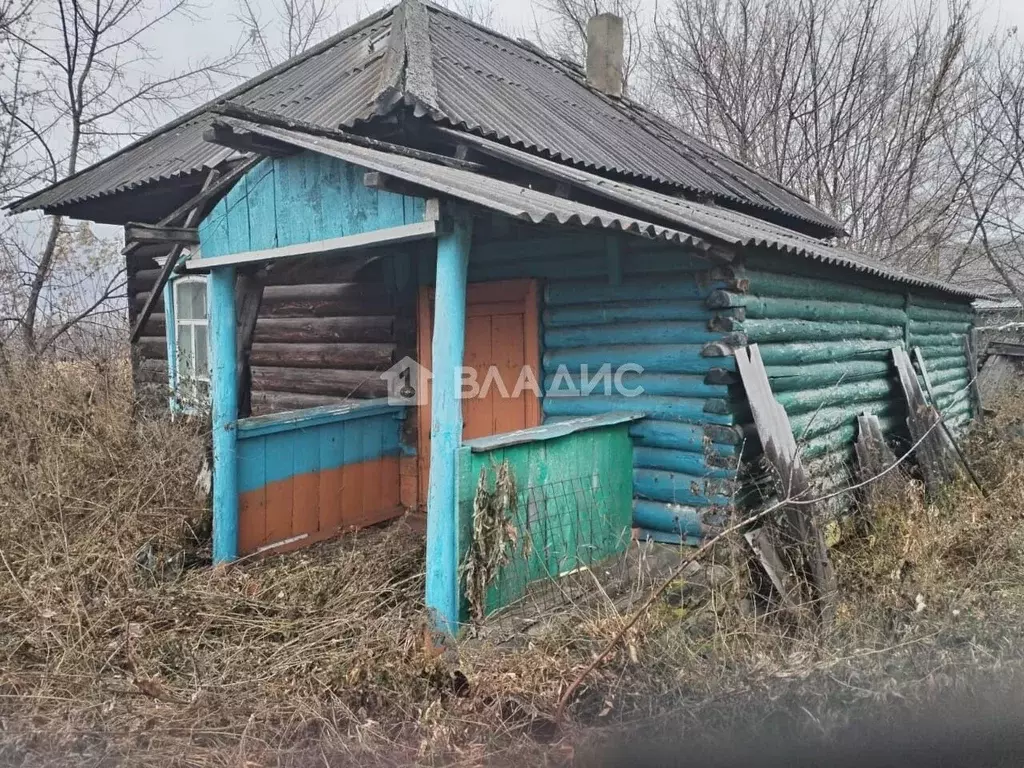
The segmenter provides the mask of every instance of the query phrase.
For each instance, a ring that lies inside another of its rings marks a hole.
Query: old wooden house
[[[891,348],[922,348],[939,406],[951,425],[964,426],[974,414],[964,343],[972,322],[971,292],[893,270],[830,244],[843,236],[842,226],[798,194],[692,138],[622,95],[622,22],[608,14],[591,20],[586,68],[489,30],[423,0],[404,0],[13,207],[125,226],[137,385],[179,410],[212,409],[214,457],[214,554],[218,562],[270,547],[301,544],[425,507],[428,527],[427,601],[449,628],[459,617],[458,565],[472,535],[472,498],[479,472],[506,458],[516,475],[524,528],[534,540],[529,573],[559,575],[624,548],[632,528],[661,539],[693,542],[719,523],[723,511],[752,492],[736,469],[757,453],[749,406],[736,375],[735,349],[757,342],[776,396],[788,411],[803,454],[823,488],[841,483],[861,412],[875,413],[895,440],[905,431],[903,402],[891,362]]]

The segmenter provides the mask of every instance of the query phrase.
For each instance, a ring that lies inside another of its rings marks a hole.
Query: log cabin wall
[[[758,344],[775,398],[785,407],[816,491],[825,494],[850,482],[859,413],[876,414],[887,437],[907,447],[906,404],[892,357],[892,348],[920,349],[934,387],[938,407],[949,425],[959,432],[965,429],[977,411],[968,384],[970,377],[965,345],[974,321],[970,299],[912,287],[823,264],[811,264],[753,248],[739,256],[745,280],[740,290],[714,292],[708,299],[715,312],[714,326],[741,335],[750,343]],[[749,409],[741,402],[735,418],[749,436],[755,434]],[[752,438],[753,453],[745,463],[755,467],[759,450]],[[836,506],[845,506],[849,498],[839,497]]]
[[[166,321],[163,298],[161,296],[132,351],[132,368],[136,397],[145,408],[159,409],[167,407],[170,390],[167,356]],[[139,312],[144,305],[158,277],[161,262],[168,252],[167,246],[150,245],[138,248],[126,259],[129,326],[133,328]]]

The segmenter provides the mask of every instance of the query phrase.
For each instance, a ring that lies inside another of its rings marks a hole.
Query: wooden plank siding
[[[239,489],[239,554],[251,553],[263,547],[301,537],[300,545],[332,536],[345,529],[364,527],[386,520],[402,513],[399,500],[402,408],[375,401],[349,408],[327,407],[290,414],[240,420],[237,465]]]

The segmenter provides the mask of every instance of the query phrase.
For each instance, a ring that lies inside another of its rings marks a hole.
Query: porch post
[[[236,456],[238,405],[238,391],[236,367],[236,326],[235,269],[232,265],[211,269],[207,287],[213,445],[213,559],[215,564],[234,560],[238,553],[238,492]]]
[[[432,374],[430,464],[427,506],[426,601],[435,628],[453,635],[457,628],[459,616],[457,533],[458,515],[456,485],[457,453],[461,442],[463,422],[460,395],[465,336],[467,271],[473,223],[467,215],[460,214],[455,217],[453,231],[443,233],[438,239],[432,348]]]

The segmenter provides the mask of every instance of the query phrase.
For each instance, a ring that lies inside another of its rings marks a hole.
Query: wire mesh
[[[511,546],[507,561],[500,567],[488,586],[486,600],[487,624],[515,628],[600,593],[603,584],[622,577],[621,555],[628,547],[631,537],[631,509],[623,510],[597,473],[517,488],[515,509],[505,511],[509,518]],[[472,516],[472,503],[462,511]]]

